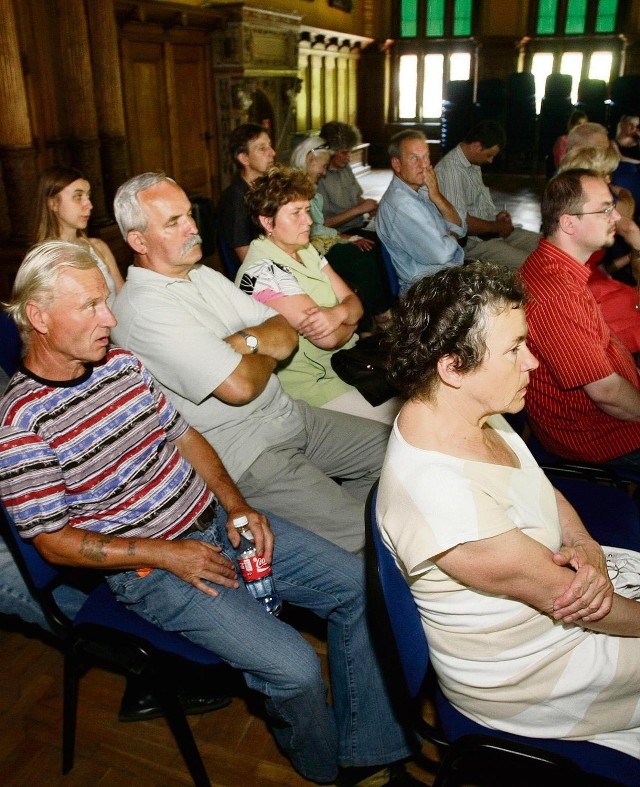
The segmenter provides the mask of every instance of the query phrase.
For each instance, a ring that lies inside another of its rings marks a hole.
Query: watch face
[[[245,343],[251,350],[256,351],[258,346],[258,340],[256,336],[250,335],[245,336]]]

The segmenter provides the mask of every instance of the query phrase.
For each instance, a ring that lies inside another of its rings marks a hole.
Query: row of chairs
[[[367,576],[373,627],[387,681],[409,736],[415,732],[439,746],[444,756],[434,785],[440,787],[480,778],[487,784],[496,785],[496,773],[508,767],[507,784],[541,783],[542,779],[562,774],[567,780],[562,783],[640,785],[640,761],[617,752],[589,743],[529,739],[495,733],[469,720],[451,706],[428,675],[428,648],[415,603],[403,577],[380,538],[375,519],[376,490],[374,486],[367,507]],[[21,539],[5,507],[0,502],[0,535],[5,539],[34,597],[39,601],[63,653],[63,774],[71,771],[74,759],[79,679],[88,664],[105,665],[132,676],[146,676],[161,701],[169,725],[195,785],[205,787],[211,784],[172,680],[177,659],[219,670],[228,668],[217,655],[194,644],[183,637],[155,627],[117,601],[105,583],[101,581],[72,621],[57,606],[53,592],[65,578],[65,571],[45,561],[32,544]],[[538,457],[553,464],[554,482],[575,507],[595,539],[605,544],[611,541],[611,512],[616,511],[615,545],[634,549],[640,542],[640,518],[637,507],[615,477],[597,468],[560,467],[561,461],[547,454]],[[13,321],[3,322],[2,365],[11,372],[19,361],[19,337]],[[426,685],[435,697],[442,729],[431,727],[414,711]],[[386,248],[381,247],[394,296],[398,291],[397,277]],[[514,423],[519,432],[527,428],[523,415]],[[607,481],[607,485],[593,483],[593,478]],[[605,779],[615,773],[615,780]]]

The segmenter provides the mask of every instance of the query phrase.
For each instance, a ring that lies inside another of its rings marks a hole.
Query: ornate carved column
[[[128,178],[128,168],[126,144],[126,129],[118,43],[117,27],[112,0],[86,0],[93,71],[98,128],[101,147],[102,168],[104,179],[104,194],[110,214],[113,197],[119,185]]]
[[[83,0],[56,0],[61,77],[65,86],[66,116],[67,126],[70,136],[70,148],[75,166],[82,170],[91,184],[94,209],[91,217],[98,223],[107,222],[100,157],[97,114],[94,99],[94,89],[90,53],[90,46]]]
[[[28,242],[31,203],[36,175],[35,152],[32,143],[32,134],[22,70],[17,33],[11,0],[0,0],[0,162],[3,175],[4,192],[7,196],[7,214],[10,222],[0,227],[0,233],[19,243]]]

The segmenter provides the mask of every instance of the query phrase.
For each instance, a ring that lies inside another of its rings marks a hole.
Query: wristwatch
[[[258,350],[258,338],[254,335],[247,332],[241,329],[238,333],[244,338],[246,346],[249,348],[250,353],[255,354]]]

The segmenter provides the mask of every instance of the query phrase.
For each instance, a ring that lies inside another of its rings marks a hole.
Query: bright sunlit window
[[[566,52],[562,55],[560,67],[560,73],[570,75],[572,78],[571,102],[575,104],[578,99],[578,89],[581,75],[583,56],[582,52]]]
[[[467,80],[470,78],[471,64],[471,55],[467,52],[460,52],[451,54],[449,62],[449,80]]]
[[[414,118],[416,114],[417,72],[417,66],[418,60],[417,55],[404,55],[400,57],[398,74],[399,82],[399,116],[402,118]]]
[[[536,101],[536,111],[539,115],[541,108],[541,103],[545,92],[546,80],[553,70],[553,53],[547,52],[538,52],[533,55],[532,61],[531,72],[534,77]]]
[[[588,76],[589,79],[600,79],[608,82],[610,78],[613,60],[613,56],[611,52],[607,51],[598,51],[592,53],[590,60]]]
[[[434,118],[441,116],[442,110],[443,83],[444,67],[444,56],[440,54],[425,55],[424,62],[424,77],[423,102],[422,112],[424,117]]]

